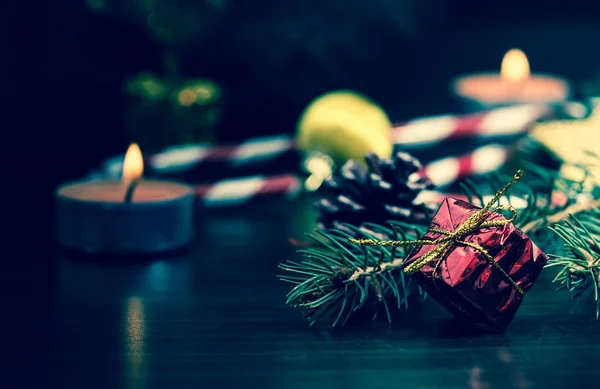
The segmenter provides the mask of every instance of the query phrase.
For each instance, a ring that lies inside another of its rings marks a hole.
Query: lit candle
[[[136,144],[132,144],[125,155],[121,180],[90,181],[71,183],[59,187],[56,192],[58,241],[65,248],[91,253],[147,254],[171,251],[185,246],[191,241],[193,234],[193,215],[194,197],[192,188],[176,182],[143,180],[143,159],[141,151]]]
[[[529,62],[522,50],[512,49],[507,52],[502,61],[500,74],[494,73],[479,73],[460,76],[454,79],[451,84],[452,91],[467,107],[468,111],[477,111],[500,106],[519,104],[550,104],[562,102],[568,100],[570,96],[570,90],[568,81],[561,77],[539,73],[531,74]]]

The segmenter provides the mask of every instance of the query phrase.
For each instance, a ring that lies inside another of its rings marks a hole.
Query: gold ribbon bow
[[[485,248],[475,243],[465,241],[463,238],[482,228],[499,227],[512,223],[517,218],[517,212],[511,205],[501,205],[492,209],[493,205],[514,185],[521,179],[524,173],[519,169],[510,182],[497,192],[494,196],[484,207],[473,214],[453,232],[438,228],[431,228],[427,230],[442,235],[434,240],[423,239],[411,241],[397,241],[393,240],[381,241],[370,239],[349,239],[350,243],[362,245],[400,247],[398,246],[407,246],[436,245],[434,249],[402,269],[408,275],[414,274],[433,259],[439,258],[434,269],[434,273],[438,269],[447,253],[456,245],[461,245],[470,247],[481,253],[486,260],[497,270],[501,273],[520,295],[526,294],[523,290],[494,259]],[[501,220],[487,220],[499,210],[507,210],[513,214],[512,218]]]

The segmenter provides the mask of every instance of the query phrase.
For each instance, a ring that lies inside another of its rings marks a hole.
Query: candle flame
[[[126,186],[134,180],[141,178],[143,171],[143,157],[141,151],[139,147],[136,143],[132,143],[129,147],[125,155],[123,164],[122,175],[122,181]]]
[[[502,61],[501,68],[501,77],[509,81],[518,82],[525,80],[530,76],[530,66],[527,58],[524,52],[518,49],[510,49],[505,55]]]

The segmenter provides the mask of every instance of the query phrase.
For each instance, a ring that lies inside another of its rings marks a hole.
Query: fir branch
[[[278,266],[288,274],[278,276],[281,280],[295,285],[288,294],[286,303],[294,307],[302,307],[312,326],[318,321],[329,321],[333,326],[346,324],[353,314],[374,307],[375,317],[380,310],[384,310],[388,321],[391,321],[390,307],[402,308],[407,306],[409,296],[417,290],[424,297],[424,292],[399,270],[413,249],[405,247],[360,246],[349,243],[348,238],[371,238],[381,240],[413,240],[421,238],[428,227],[414,221],[410,223],[394,221],[388,227],[373,223],[364,223],[359,226],[340,224],[326,232],[317,231],[315,235],[308,235],[314,243],[303,247],[299,252],[302,258],[299,262],[290,260]],[[545,231],[549,225],[571,250],[571,255],[558,256],[558,250],[551,259],[547,267],[561,267],[557,281],[563,283],[565,287],[579,297],[592,286],[598,303],[598,315],[600,315],[600,304],[597,297],[600,286],[600,251],[596,242],[600,240],[600,209],[599,199],[577,204],[577,199],[584,189],[580,183],[567,180],[554,171],[533,165],[526,165],[527,178],[512,190],[514,196],[503,197],[498,202],[511,204],[516,197],[522,200],[515,226],[530,234]],[[472,204],[484,204],[484,194],[477,188],[483,187],[466,180],[461,186]],[[495,173],[484,178],[489,189],[499,189],[509,178]],[[564,201],[558,203],[554,202],[556,194],[563,194]],[[549,252],[557,248],[553,240]]]
[[[553,281],[561,284],[561,288],[571,293],[573,298],[579,302],[583,297],[593,294],[596,305],[596,319],[600,319],[600,301],[599,297],[600,281],[600,227],[597,222],[600,217],[600,207],[578,215],[570,215],[568,220],[561,222],[550,228],[562,241],[567,251],[565,254],[557,254],[551,255],[546,267],[556,267],[561,268]]]
[[[568,219],[579,213],[592,210],[596,208],[600,207],[600,200],[591,200],[591,201],[573,204],[562,210],[535,220],[533,220],[521,227],[521,230],[526,233],[539,230],[547,226],[552,226],[552,225]]]
[[[588,174],[584,166],[576,166],[585,171],[582,180],[574,180],[561,176],[559,172],[538,166],[532,163],[525,163],[528,171],[528,178],[527,183],[521,183],[515,192],[521,191],[521,196],[525,198],[527,202],[525,209],[519,212],[519,217],[515,225],[527,234],[537,232],[569,218],[569,216],[592,210],[600,206],[600,201],[592,199],[582,200],[580,195],[585,192],[584,182],[587,178]],[[557,195],[562,195],[564,202],[555,202]]]
[[[555,224],[568,219],[570,215],[574,215],[600,207],[600,200],[590,199],[586,201],[576,200],[584,191],[583,182],[570,180],[560,176],[557,172],[529,163],[525,163],[528,178],[512,189],[514,196],[524,201],[526,205],[519,208],[518,217],[515,221],[515,226],[528,234],[535,233]],[[473,184],[468,182],[462,186],[471,203],[483,203],[483,197]],[[505,182],[508,178],[496,173],[492,173],[482,181],[487,181],[487,187],[498,188],[501,182]],[[555,198],[561,194],[563,198],[563,202],[557,202]],[[513,200],[504,198],[506,202],[513,206]]]
[[[317,231],[315,235],[307,235],[316,244],[299,251],[303,259],[299,262],[290,261],[280,264],[279,268],[290,273],[278,277],[283,281],[297,285],[288,293],[286,303],[294,307],[304,307],[304,316],[308,318],[311,326],[318,321],[328,321],[333,326],[345,324],[354,313],[368,307],[374,308],[374,320],[381,309],[385,311],[387,321],[391,322],[390,306],[399,309],[408,306],[408,297],[412,292],[417,291],[424,296],[424,292],[412,282],[399,270],[411,249],[405,248],[371,247],[354,245],[348,242],[349,237],[408,239],[414,239],[424,233],[425,227],[395,222],[391,222],[389,227],[366,223],[359,227],[345,224],[343,229],[335,229],[328,232]]]

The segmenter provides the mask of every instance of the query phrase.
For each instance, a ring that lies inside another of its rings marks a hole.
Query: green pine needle
[[[287,305],[304,308],[304,314],[312,325],[319,321],[325,321],[334,326],[346,324],[353,314],[371,308],[375,319],[381,310],[390,323],[392,316],[390,308],[402,309],[408,307],[408,298],[416,292],[422,297],[426,297],[426,293],[399,270],[413,249],[408,247],[359,246],[349,243],[348,238],[363,238],[405,240],[421,239],[428,226],[391,221],[389,227],[366,222],[358,226],[344,225],[344,229],[334,229],[327,232],[319,231],[308,236],[314,244],[299,251],[300,257],[298,261],[290,260],[278,266],[287,273],[279,276],[280,280],[293,284],[293,288],[287,295]],[[511,195],[499,200],[511,204],[511,198],[518,197],[525,201],[525,207],[520,207],[515,225],[531,236],[538,244],[548,226],[562,239],[548,239],[547,245],[539,245],[548,253],[553,253],[547,267],[560,267],[557,280],[578,299],[591,290],[597,302],[597,316],[600,316],[600,304],[598,296],[600,264],[598,243],[600,239],[600,212],[591,202],[583,205],[577,204],[575,199],[582,193],[583,185],[565,179],[553,171],[535,165],[525,164],[526,177],[511,189]],[[465,194],[474,205],[484,205],[484,196],[477,188],[486,186],[495,191],[509,181],[510,177],[495,173],[483,178],[487,183],[477,185],[467,180],[461,184]],[[566,200],[559,204],[552,200],[561,192]],[[566,254],[561,254],[564,249],[562,241],[567,249]],[[351,231],[356,235],[352,236],[343,231]],[[576,212],[577,217],[569,217]]]
[[[559,267],[560,269],[554,280],[562,286],[558,289],[566,289],[578,302],[583,298],[592,295],[596,303],[596,319],[600,319],[600,301],[599,297],[600,277],[600,227],[597,222],[600,218],[600,207],[577,215],[571,215],[569,220],[565,220],[550,228],[563,242],[566,253],[552,254],[546,267]]]
[[[422,297],[424,293],[398,270],[408,256],[410,248],[400,248],[357,246],[348,242],[350,235],[340,230],[332,230],[328,232],[317,231],[315,235],[307,234],[315,244],[298,252],[302,258],[300,262],[288,261],[278,266],[289,274],[278,276],[282,280],[296,285],[287,295],[286,303],[294,307],[303,307],[311,326],[320,320],[331,322],[331,326],[344,325],[354,313],[367,306],[374,309],[374,319],[380,310],[384,310],[387,320],[391,322],[390,306],[400,309],[408,307],[408,296],[417,289]],[[344,225],[359,236],[365,238],[415,239],[425,232],[425,227],[392,222],[389,227],[366,223],[359,228],[351,225]]]

